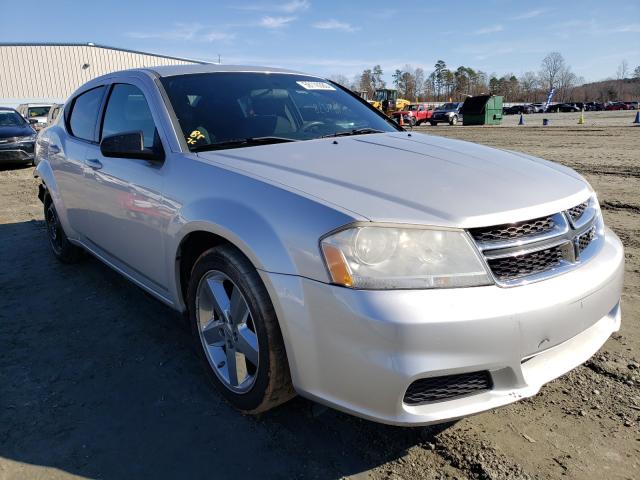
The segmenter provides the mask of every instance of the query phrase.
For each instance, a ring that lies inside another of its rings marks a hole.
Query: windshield
[[[444,103],[446,104],[442,105],[435,110],[454,110],[457,108],[458,104],[459,103]]]
[[[43,106],[41,107],[32,107],[28,108],[28,116],[29,118],[38,117],[46,117],[51,107],[49,106]]]
[[[398,131],[397,127],[356,98],[327,82],[313,77],[285,74],[245,73],[223,72],[219,73],[196,74],[167,77],[161,79],[190,150],[194,151],[225,143],[237,142],[239,146],[249,146],[239,142],[244,139],[277,139],[281,141],[307,140],[339,134],[350,134]]]
[[[0,111],[0,127],[13,126],[23,126],[26,122],[22,116],[16,112],[12,111]]]
[[[419,106],[417,105],[408,105],[406,108],[407,111],[417,111]]]

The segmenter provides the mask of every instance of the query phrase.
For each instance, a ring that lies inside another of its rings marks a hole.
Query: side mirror
[[[142,131],[114,135],[103,138],[100,144],[100,148],[101,152],[104,157],[111,157],[137,159],[153,161],[162,161],[164,157],[163,153],[153,149],[144,148],[144,139]]]
[[[29,124],[33,125],[38,123],[38,120],[35,118],[29,118],[28,123],[29,121]]]

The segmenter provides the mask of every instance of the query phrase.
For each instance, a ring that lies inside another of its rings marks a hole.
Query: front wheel
[[[211,379],[218,390],[235,408],[247,413],[259,413],[270,409],[288,400],[294,396],[284,344],[276,315],[266,289],[253,265],[235,248],[227,246],[211,248],[200,256],[194,265],[189,282],[187,296],[190,320],[197,350]]]
[[[431,126],[436,126],[437,124],[437,122],[431,121],[429,122]]]
[[[458,121],[458,117],[454,115],[454,116],[450,118],[449,123],[452,126],[457,125]]]

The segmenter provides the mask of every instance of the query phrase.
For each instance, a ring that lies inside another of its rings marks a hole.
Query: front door
[[[89,239],[116,265],[156,289],[166,290],[168,283],[166,266],[163,261],[164,255],[164,237],[170,217],[169,210],[164,206],[162,193],[165,170],[162,163],[145,160],[103,157],[97,144],[88,148],[86,164],[93,170],[92,223]],[[142,131],[146,148],[162,148],[153,117],[142,88],[132,83],[120,83],[112,85],[105,108],[99,139],[116,134]]]

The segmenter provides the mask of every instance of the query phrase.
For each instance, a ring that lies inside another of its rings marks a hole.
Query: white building
[[[199,61],[110,47],[91,43],[85,44],[70,44],[36,43],[30,44],[0,43],[0,106],[15,106],[22,103],[52,102],[63,103],[74,90],[89,80],[112,71],[149,66],[207,63]]]

